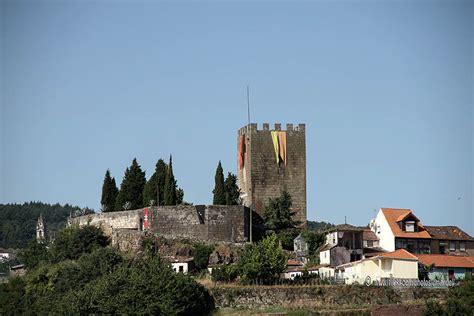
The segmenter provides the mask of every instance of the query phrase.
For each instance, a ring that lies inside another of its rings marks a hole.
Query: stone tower
[[[280,196],[282,190],[286,188],[292,198],[293,204],[293,211],[296,212],[294,219],[306,225],[306,157],[305,134],[305,124],[300,124],[296,127],[291,124],[286,124],[286,130],[281,130],[281,124],[277,123],[271,131],[268,123],[263,123],[263,130],[257,130],[257,123],[252,123],[239,129],[237,134],[237,152],[238,184],[241,191],[242,203],[263,216],[264,208],[270,198],[274,198]]]
[[[46,228],[43,219],[42,214],[40,214],[40,215],[37,222],[36,229],[36,238],[37,242],[42,242],[46,240],[45,238],[46,236]]]

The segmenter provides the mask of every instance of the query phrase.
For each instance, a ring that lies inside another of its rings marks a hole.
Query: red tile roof
[[[418,258],[417,257],[406,250],[404,249],[398,249],[398,250],[391,252],[384,253],[380,253],[376,256],[378,257],[396,259],[403,259],[418,260]]]
[[[417,232],[406,232],[401,230],[397,223],[401,217],[403,219],[410,215],[410,214],[415,217],[410,209],[402,209],[384,208],[380,208],[385,217],[395,237],[412,238],[424,238],[428,239],[432,237],[430,235],[419,222],[417,224],[421,230]]]
[[[419,261],[425,265],[429,265],[433,264],[437,267],[463,268],[474,268],[474,257],[456,256],[449,255],[427,254],[417,254]]]

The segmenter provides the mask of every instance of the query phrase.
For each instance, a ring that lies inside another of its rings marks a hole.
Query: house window
[[[455,251],[456,247],[455,249],[455,243],[454,241],[450,241],[449,244],[449,250],[451,251]]]
[[[179,272],[183,272],[184,270],[184,268],[181,264],[179,267]]]
[[[415,222],[413,221],[409,221],[405,222],[405,231],[408,232],[414,232],[415,230]]]
[[[466,251],[465,247],[465,243],[466,242],[462,241],[460,243],[460,251]]]
[[[373,247],[373,241],[371,240],[367,240],[367,247]]]
[[[440,241],[439,244],[439,250],[440,254],[446,254],[447,250],[446,247],[447,249],[447,242],[445,241]]]

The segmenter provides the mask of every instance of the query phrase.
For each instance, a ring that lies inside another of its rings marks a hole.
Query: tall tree
[[[102,189],[102,194],[101,201],[102,211],[105,212],[109,212],[114,210],[115,206],[115,204],[118,192],[118,189],[116,185],[115,179],[111,177],[110,171],[111,170],[107,169],[104,179]]]
[[[146,184],[144,190],[143,197],[143,201],[144,205],[151,205],[150,201],[153,201],[152,205],[164,205],[164,201],[165,181],[167,170],[167,166],[163,159],[159,159],[156,164],[154,174],[150,178]],[[158,189],[158,194],[156,193]]]
[[[117,197],[116,206],[116,210],[122,210],[127,202],[130,202],[129,209],[135,209],[143,207],[143,195],[144,187],[146,183],[145,172],[141,168],[136,159],[134,158],[130,167],[126,169],[119,193]]]
[[[215,176],[215,187],[213,191],[214,196],[213,197],[213,204],[216,205],[224,205],[226,204],[226,200],[224,184],[224,180],[223,169],[221,163],[221,161],[219,161],[216,171]]]
[[[237,185],[237,176],[229,172],[224,182],[225,195],[226,205],[238,205],[239,203],[239,199],[240,193],[239,189]]]
[[[164,205],[176,205],[176,182],[173,174],[172,163],[172,156],[170,156],[169,164],[168,165],[165,179],[164,192]]]
[[[277,231],[277,232],[285,229],[294,228],[298,223],[291,218],[296,214],[291,209],[292,204],[292,200],[290,194],[284,189],[279,197],[275,198],[270,198],[264,212],[264,218],[266,226],[270,229]]]

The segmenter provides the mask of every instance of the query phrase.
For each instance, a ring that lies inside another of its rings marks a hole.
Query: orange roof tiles
[[[448,255],[428,254],[417,254],[419,261],[425,265],[429,265],[433,264],[437,267],[442,267],[463,268],[474,268],[474,257],[470,256],[471,257],[457,256]]]
[[[382,253],[378,254],[377,257],[387,258],[396,259],[403,259],[418,260],[418,258],[417,257],[406,250],[404,249],[399,249],[397,250],[392,252]]]
[[[432,237],[430,235],[419,222],[417,225],[424,230],[415,232],[406,232],[401,230],[397,223],[400,218],[405,218],[410,214],[415,217],[410,209],[400,209],[384,208],[380,208],[385,217],[395,237],[412,238],[424,238],[428,239]]]

